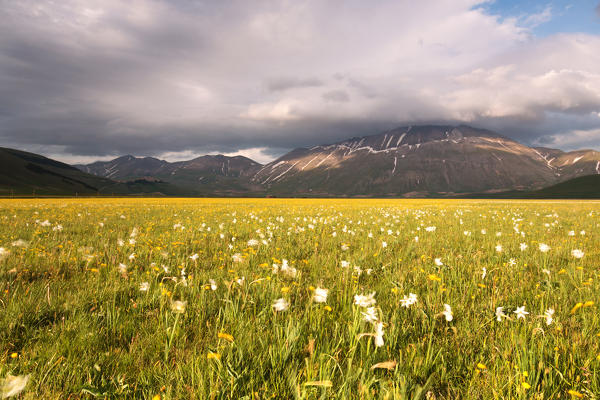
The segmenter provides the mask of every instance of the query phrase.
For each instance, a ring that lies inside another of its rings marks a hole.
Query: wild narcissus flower
[[[542,317],[544,317],[547,325],[551,325],[553,321],[553,316],[555,312],[554,309],[550,308],[548,309],[547,309]]]
[[[529,312],[525,311],[525,306],[521,306],[523,307],[519,307],[513,312],[517,315],[517,319],[525,319]]]
[[[320,288],[316,288],[314,291],[313,300],[314,302],[319,303],[324,303],[327,301],[328,289]]]
[[[572,249],[571,255],[575,258],[579,259],[583,258],[584,254],[583,250],[575,249],[573,251]]]
[[[2,381],[0,385],[0,394],[2,399],[10,397],[15,396],[22,392],[26,386],[28,382],[30,377],[29,375],[21,376],[15,376],[8,374]]]
[[[365,312],[361,312],[366,322],[373,323],[378,321],[377,310],[375,307],[368,307]]]
[[[497,307],[495,311],[496,320],[499,322],[501,322],[503,317],[505,318],[509,318],[508,317],[503,311],[504,307]]]
[[[413,293],[410,293],[409,296],[404,296],[404,298],[400,300],[401,306],[408,308],[412,305],[416,303],[418,301],[417,299],[417,295]]]
[[[148,291],[150,284],[147,282],[142,282],[141,284],[140,282],[139,290],[143,292]]]
[[[375,292],[373,292],[365,296],[364,294],[354,296],[354,304],[360,307],[370,307],[377,303],[376,302],[375,298],[374,300]]]
[[[383,335],[384,333],[383,327],[383,323],[382,322],[378,322],[375,326],[375,332],[374,339],[375,345],[376,347],[380,347],[384,345]]]
[[[450,305],[446,304],[444,304],[444,310],[441,314],[445,317],[445,320],[449,322],[453,320],[453,315],[452,310]]]
[[[539,250],[544,253],[549,251],[551,248],[547,244],[541,243],[539,245]]]
[[[272,305],[273,309],[277,312],[286,311],[289,307],[289,302],[287,302],[284,298],[280,298],[280,299],[275,300]]]

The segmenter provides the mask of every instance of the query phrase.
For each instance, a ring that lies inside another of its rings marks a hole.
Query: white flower
[[[275,300],[272,305],[273,309],[278,312],[287,310],[289,308],[289,304],[284,298],[280,298],[280,299]]]
[[[482,229],[481,232],[481,234],[486,235],[487,234],[487,230],[486,229]]]
[[[133,253],[129,255],[128,259],[131,261],[135,259],[136,255],[137,254]]]
[[[409,296],[404,296],[404,298],[400,300],[401,306],[408,308],[409,307],[412,305],[417,303],[417,295],[413,293],[410,293]]]
[[[503,308],[505,307],[497,307],[495,311],[496,319],[499,322],[501,322],[502,318],[508,318],[508,316],[504,313]]]
[[[0,247],[0,257],[8,256],[7,255],[11,252],[2,247]]]
[[[542,269],[542,272],[548,275],[549,279],[550,278],[551,272],[547,269]]]
[[[585,253],[581,250],[577,249],[573,250],[572,249],[571,255],[575,258],[579,259],[583,258],[584,254]]]
[[[487,272],[487,271],[486,267],[483,267],[482,270],[482,280],[486,278]]]
[[[418,243],[419,241],[419,236],[415,236],[414,239],[414,241]]]
[[[129,240],[129,244],[131,245],[135,245],[136,244],[136,240],[134,238],[130,238]]]
[[[12,242],[11,245],[14,247],[28,247],[29,243],[26,241],[22,239],[18,239],[18,240]]]
[[[177,300],[171,303],[171,311],[175,313],[181,314],[185,312],[186,304],[187,306],[187,301],[183,301]]]
[[[347,261],[343,260],[341,262],[341,267],[344,268],[348,268],[350,265],[351,264]]]
[[[447,304],[444,304],[444,310],[442,313],[447,321],[449,322],[453,320],[453,316],[451,306]]]
[[[547,245],[543,243],[540,243],[539,246],[539,250],[544,253],[549,251],[550,250],[550,246]]]
[[[513,312],[517,315],[517,319],[525,319],[529,312],[525,311],[525,306],[521,306],[523,307],[519,307]]]
[[[388,244],[386,243],[388,242],[382,241],[382,248],[386,248]]]
[[[364,317],[365,322],[373,323],[378,321],[377,310],[375,307],[368,307],[365,312],[361,312],[361,313]]]
[[[444,265],[441,260],[441,258],[435,258],[435,260],[434,261],[437,266],[442,266]]]
[[[547,325],[551,325],[553,321],[554,309],[550,308],[548,309],[547,309],[542,317],[544,317]]]
[[[354,304],[359,306],[360,307],[370,307],[377,303],[376,302],[375,298],[374,300],[375,292],[369,293],[371,294],[365,295],[363,294],[354,296]]]
[[[252,247],[257,246],[259,245],[259,241],[255,239],[250,239],[249,241],[248,239],[247,246]]]
[[[503,251],[503,246],[499,244],[495,246],[496,253],[497,252],[499,253]]]
[[[128,269],[127,265],[121,263],[118,265],[118,269],[121,274],[125,274],[127,271],[127,267]]]
[[[328,289],[321,288],[317,287],[314,292],[313,299],[316,303],[325,303],[327,299],[328,291]]]
[[[232,255],[232,261],[236,263],[239,263],[244,261],[244,260],[243,256],[240,253],[236,253]]]
[[[521,243],[520,245],[520,249],[521,251],[525,251],[528,247],[529,246],[525,243]]]
[[[139,290],[144,292],[149,290],[150,284],[147,282],[142,282],[139,287]]]
[[[124,241],[122,239],[118,239],[117,242],[118,246],[121,247],[124,245]]]
[[[212,279],[209,280],[211,290],[215,291],[217,290],[217,286],[216,282]]]
[[[190,256],[188,257],[195,262],[196,261],[199,259],[199,255],[196,253]]]
[[[26,386],[30,377],[29,375],[21,376],[15,376],[8,374],[2,381],[0,388],[0,393],[2,398],[6,398],[10,397],[15,396],[22,392]]]
[[[575,231],[572,230],[568,232],[568,236],[575,236]]]
[[[383,327],[383,323],[381,322],[376,323],[374,339],[375,345],[376,347],[380,347],[384,345],[383,335],[384,333]]]
[[[341,246],[341,250],[344,251],[350,250],[349,249],[349,245],[344,243]]]
[[[515,266],[517,264],[515,259],[513,258],[511,258],[508,263],[508,265],[513,266]]]
[[[430,227],[426,227],[425,230],[428,232],[434,232],[436,231],[436,227],[434,226],[428,226]]]

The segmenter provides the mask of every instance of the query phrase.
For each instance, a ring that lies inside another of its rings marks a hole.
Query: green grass
[[[0,202],[0,246],[11,252],[0,258],[0,379],[8,374],[32,376],[21,398],[151,398],[172,399],[241,398],[540,399],[598,398],[600,394],[599,235],[600,202],[409,201],[381,200],[92,199],[88,200],[7,200]],[[363,320],[364,309],[353,304],[354,295],[375,292],[376,306],[384,331],[384,345],[376,348],[373,336],[376,326]],[[271,271],[284,258],[298,271],[295,278]],[[312,301],[315,286],[329,289],[326,304]],[[290,304],[288,311],[274,312],[272,303],[283,296]],[[401,298],[415,292],[419,301],[408,309],[400,305]],[[510,318],[497,323],[494,312],[501,305]],[[171,307],[176,300],[187,301],[184,313],[175,313]],[[451,305],[454,317],[449,323],[441,314],[445,304]],[[518,321],[513,311],[523,305],[530,314]],[[397,362],[391,370],[371,367],[388,360]],[[542,316],[549,307],[556,311],[550,326]],[[575,248],[586,253],[580,260],[571,255]],[[19,238],[29,243],[26,247],[11,246]],[[545,253],[538,249],[540,242],[552,248]],[[149,291],[139,291],[142,282],[149,282]],[[251,238],[267,244],[247,246]],[[127,264],[127,273],[119,273],[119,263]],[[128,242],[135,227],[135,245]],[[209,287],[212,278],[218,286],[214,291]],[[349,269],[341,266],[342,259],[350,263]],[[186,283],[180,279],[185,268]]]

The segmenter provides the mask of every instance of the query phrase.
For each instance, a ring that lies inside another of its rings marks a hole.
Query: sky
[[[493,130],[526,144],[570,150],[584,148],[600,149],[600,4],[598,0],[547,1],[409,0],[219,0],[1,0],[0,5],[0,145],[38,153],[70,163],[110,159],[121,155],[154,156],[172,161],[190,159],[203,154],[243,154],[263,164],[296,147],[308,147],[381,132],[399,126],[423,124],[465,124]]]

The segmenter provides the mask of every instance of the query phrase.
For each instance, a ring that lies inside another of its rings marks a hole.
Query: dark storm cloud
[[[303,79],[295,78],[287,78],[281,77],[270,80],[267,84],[268,90],[273,92],[282,91],[289,89],[295,88],[299,88],[316,87],[323,86],[323,82],[315,78],[307,78]]]
[[[154,155],[190,152],[232,152],[259,148],[263,155],[276,155],[287,149],[342,140],[349,137],[373,134],[397,126],[424,123],[464,123],[489,128],[527,143],[547,142],[567,147],[577,147],[578,140],[588,146],[600,124],[599,37],[587,35],[559,35],[535,41],[513,21],[502,22],[478,9],[476,0],[441,0],[432,11],[430,5],[383,1],[376,8],[357,0],[342,3],[313,1],[302,3],[268,0],[253,2],[230,0],[225,2],[148,0],[60,1],[5,0],[0,6],[0,140],[4,145],[74,156],[100,156],[130,153]]]

